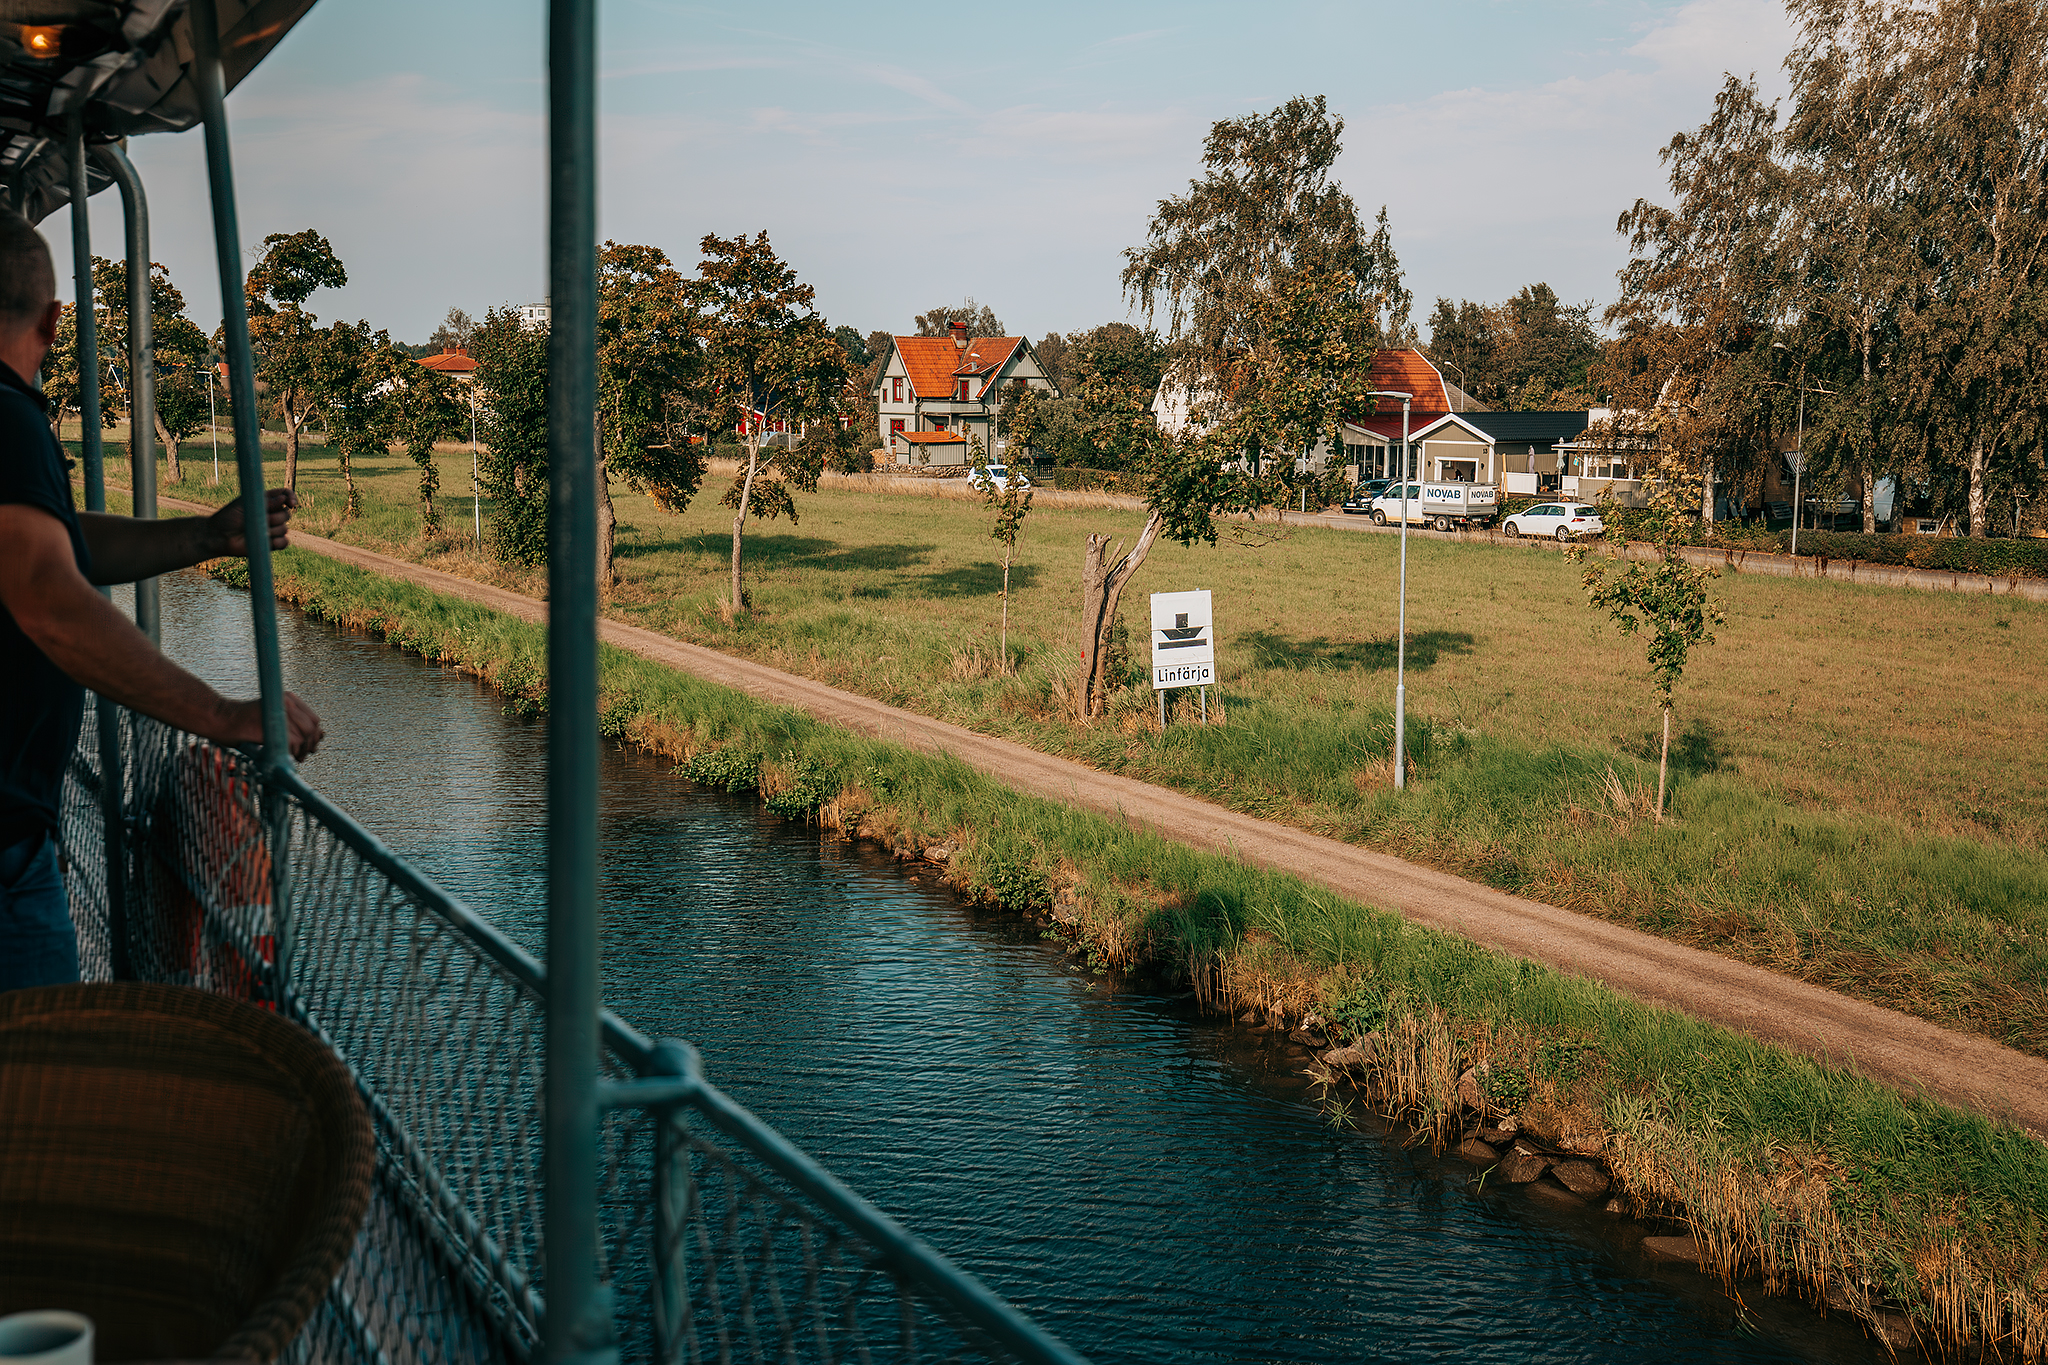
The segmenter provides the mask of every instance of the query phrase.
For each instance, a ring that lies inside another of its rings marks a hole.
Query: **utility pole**
[[[1373,391],[1367,396],[1399,398],[1403,405],[1403,436],[1400,459],[1401,513],[1399,564],[1400,562],[1397,653],[1397,683],[1395,703],[1394,767],[1393,778],[1395,789],[1405,789],[1405,607],[1407,572],[1406,548],[1408,520],[1410,418],[1412,394],[1398,391]]]

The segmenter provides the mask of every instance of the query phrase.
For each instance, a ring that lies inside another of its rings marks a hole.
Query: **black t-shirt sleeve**
[[[0,504],[24,504],[49,513],[65,525],[81,572],[89,573],[89,560],[72,497],[63,449],[58,444],[36,398],[10,385],[0,385]]]

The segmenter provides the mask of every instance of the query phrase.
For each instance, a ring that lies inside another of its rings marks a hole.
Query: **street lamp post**
[[[469,386],[468,397],[472,412],[472,475],[474,540],[477,550],[481,554],[480,487],[478,479],[478,458],[476,397],[473,378]]]
[[[1397,676],[1393,771],[1394,787],[1405,790],[1405,656],[1406,536],[1408,523],[1410,418],[1412,393],[1396,391],[1372,391],[1368,396],[1400,399],[1403,405],[1403,437],[1400,456],[1401,503],[1399,596],[1397,650]]]
[[[1789,460],[1795,475],[1794,523],[1791,544],[1791,555],[1796,558],[1798,534],[1803,516],[1803,504],[1801,500],[1801,482],[1803,475],[1803,416],[1806,387],[1804,383],[1805,361],[1803,357],[1800,364],[1797,431],[1794,456]],[[1782,342],[1772,342],[1773,348],[1790,352],[1790,348]]]

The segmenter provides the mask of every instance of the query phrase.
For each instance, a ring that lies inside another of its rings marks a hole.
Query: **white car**
[[[1007,491],[1013,482],[1020,489],[1032,487],[1031,481],[1021,472],[1012,472],[1006,465],[988,465],[974,469],[969,476],[970,483],[977,488],[985,490]]]
[[[1604,523],[1596,507],[1582,504],[1562,503],[1547,503],[1535,505],[1506,519],[1502,529],[1509,538],[1528,536],[1553,538],[1560,542],[1568,542],[1587,536],[1597,536],[1604,533]]]

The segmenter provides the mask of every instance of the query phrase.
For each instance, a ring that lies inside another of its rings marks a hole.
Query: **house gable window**
[[[903,378],[894,376],[891,381],[891,401],[898,403],[903,402]]]

